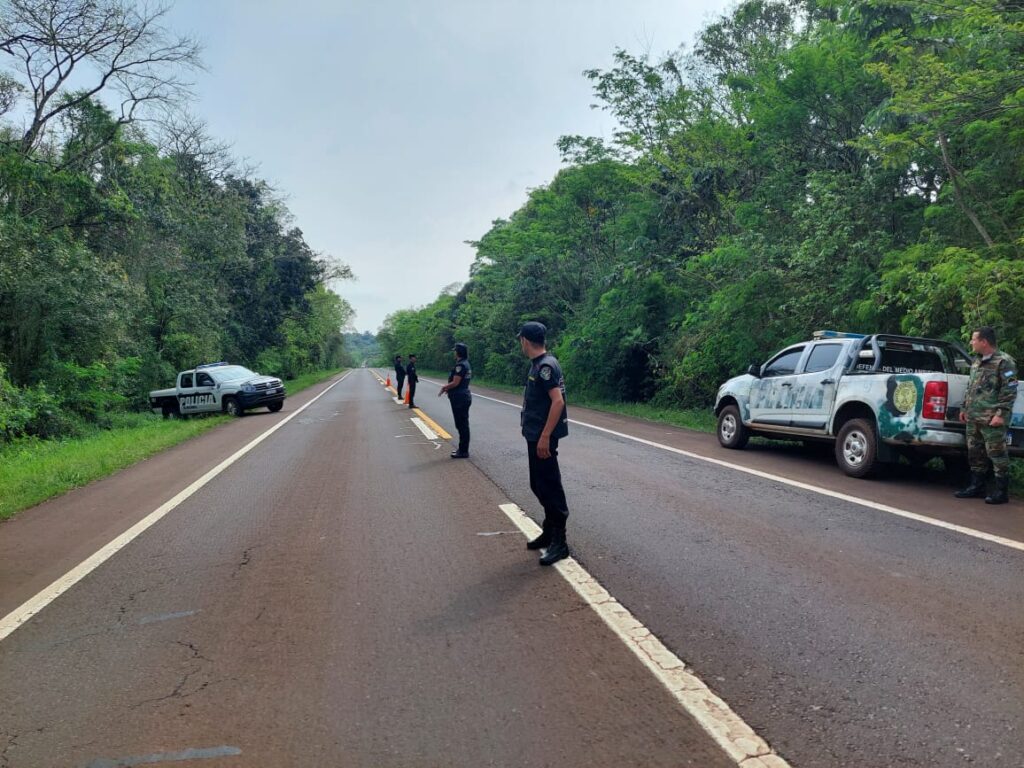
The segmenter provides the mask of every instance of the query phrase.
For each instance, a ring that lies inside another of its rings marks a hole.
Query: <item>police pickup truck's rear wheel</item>
[[[836,460],[842,470],[849,476],[860,478],[869,476],[878,467],[877,437],[874,425],[866,419],[858,418],[846,422],[839,431],[835,447]]]
[[[181,414],[177,406],[168,404],[165,403],[162,407],[162,417],[165,419],[177,419],[181,418]]]
[[[267,406],[268,410],[273,413],[279,412],[283,407],[283,402],[275,402],[277,403],[272,403]]]
[[[232,397],[229,397],[224,399],[224,411],[227,415],[239,417],[244,416],[244,411],[241,407],[236,398]]]
[[[719,414],[717,430],[718,440],[723,447],[731,449],[742,449],[747,443],[750,436],[749,431],[742,422],[736,405],[728,405]]]

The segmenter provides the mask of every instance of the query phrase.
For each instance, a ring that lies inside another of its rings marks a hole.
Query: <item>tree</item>
[[[55,119],[108,91],[119,100],[115,122],[116,126],[135,121],[139,107],[161,107],[176,103],[189,91],[183,73],[200,66],[198,43],[187,37],[173,36],[161,23],[168,9],[164,6],[137,5],[123,0],[4,0],[0,5],[0,50],[10,56],[31,98],[26,128],[19,142],[19,150],[26,155],[37,148]],[[85,149],[94,150],[113,139],[113,134],[97,137],[95,145]]]

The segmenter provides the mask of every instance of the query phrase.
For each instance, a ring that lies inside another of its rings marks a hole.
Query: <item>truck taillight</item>
[[[938,419],[943,420],[946,414],[948,395],[948,383],[944,381],[930,381],[926,383],[924,394],[924,400],[922,414],[922,418],[929,419]]]

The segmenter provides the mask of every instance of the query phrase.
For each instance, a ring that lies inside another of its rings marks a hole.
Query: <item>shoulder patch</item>
[[[462,373],[463,369],[463,367],[461,364],[454,367],[456,368],[454,369],[456,373]]]
[[[552,376],[552,370],[550,366],[547,365],[540,367],[539,374],[542,379],[546,381],[550,380]]]
[[[1013,370],[1007,370],[1003,372],[1004,377],[1009,378],[1015,375],[1015,371]]]

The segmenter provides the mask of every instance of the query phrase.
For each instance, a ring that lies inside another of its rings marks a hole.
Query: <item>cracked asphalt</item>
[[[516,409],[477,397],[472,408],[472,459],[455,463],[420,434],[367,371],[358,371],[0,644],[0,768],[125,765],[128,756],[195,761],[203,766],[333,766],[377,768],[472,766],[717,766],[731,764],[556,574],[538,567],[497,506],[512,500],[536,518]],[[571,510],[568,534],[578,560],[794,767],[1024,768],[1024,553],[1015,550],[574,425],[559,454]],[[248,416],[91,487],[58,498],[0,528],[0,614],[9,611],[309,397],[290,399],[283,414]],[[782,445],[724,452],[711,436],[572,407],[574,419],[1022,541],[1024,506],[1018,501],[999,509],[952,500],[946,478],[908,469],[870,483],[843,477],[827,455]],[[424,380],[417,399],[428,414],[454,434],[449,408]],[[478,394],[515,402],[516,396],[477,389]]]

